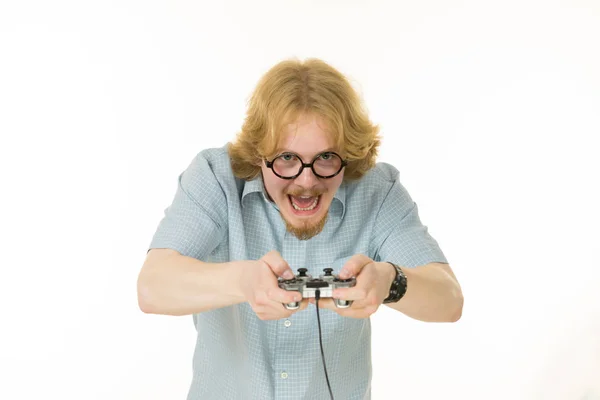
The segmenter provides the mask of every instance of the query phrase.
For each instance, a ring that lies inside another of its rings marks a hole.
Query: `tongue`
[[[313,204],[315,198],[313,197],[308,198],[292,197],[294,203],[301,208],[306,208]]]

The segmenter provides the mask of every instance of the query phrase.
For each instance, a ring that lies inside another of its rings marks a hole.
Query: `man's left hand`
[[[350,258],[341,270],[339,275],[341,279],[346,279],[350,277],[356,277],[356,286],[349,288],[337,288],[333,293],[333,299],[352,300],[353,302],[349,308],[337,308],[332,298],[321,298],[319,301],[319,308],[324,308],[332,310],[342,316],[354,318],[367,318],[375,312],[383,302],[388,295],[391,284],[395,277],[396,273],[395,269],[391,264],[384,262],[375,262],[365,255],[359,254]],[[315,304],[315,299],[311,298],[310,303]]]

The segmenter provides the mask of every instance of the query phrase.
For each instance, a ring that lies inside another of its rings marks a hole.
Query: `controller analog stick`
[[[331,268],[324,268],[323,271],[325,272],[325,276],[332,276],[332,273],[333,269]]]
[[[298,270],[300,278],[301,277],[306,277],[307,268],[300,268]]]

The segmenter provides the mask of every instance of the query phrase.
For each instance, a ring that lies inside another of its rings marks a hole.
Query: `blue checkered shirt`
[[[150,248],[171,248],[184,255],[208,262],[218,263],[239,260],[255,260],[276,249],[295,271],[301,267],[307,268],[310,275],[319,276],[325,267],[332,267],[335,275],[352,255],[362,253],[376,261],[390,261],[405,267],[413,267],[433,262],[447,262],[439,246],[419,219],[417,206],[400,182],[398,170],[388,164],[380,163],[359,181],[341,184],[330,206],[328,220],[322,232],[308,241],[301,241],[287,232],[276,205],[266,198],[261,176],[251,181],[236,179],[232,173],[226,147],[201,151],[180,176],[172,204],[167,208],[152,239]],[[277,399],[327,399],[329,395],[320,353],[316,310],[312,305],[286,319],[267,321],[259,320],[247,302],[193,315],[197,338],[193,359],[193,376],[187,399],[233,399],[254,400]],[[321,312],[322,337],[326,364],[333,394],[337,400],[369,399],[371,378],[371,327],[369,319],[345,318],[324,308]]]

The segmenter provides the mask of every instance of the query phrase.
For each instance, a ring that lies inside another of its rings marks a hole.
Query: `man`
[[[235,142],[224,147],[201,151],[179,178],[179,187],[153,238],[137,284],[140,308],[149,314],[192,315],[198,332],[193,367],[193,378],[187,399],[322,399],[332,394],[339,399],[370,399],[371,366],[369,317],[383,303],[411,317],[425,321],[454,322],[460,318],[463,302],[460,287],[439,246],[419,220],[417,206],[400,183],[397,169],[375,161],[379,144],[378,127],[371,123],[352,87],[341,73],[322,61],[313,59],[302,62],[290,59],[276,65],[264,75],[252,95],[243,127]],[[330,297],[319,300],[319,322],[314,299],[302,299],[299,292],[280,289],[277,278],[292,278],[300,267],[316,278],[328,267],[342,279],[356,277],[356,287],[334,290],[333,298],[354,301],[349,308],[338,308]],[[322,345],[327,377],[321,356],[318,322],[322,329]],[[288,310],[283,304],[301,301],[298,310]]]

